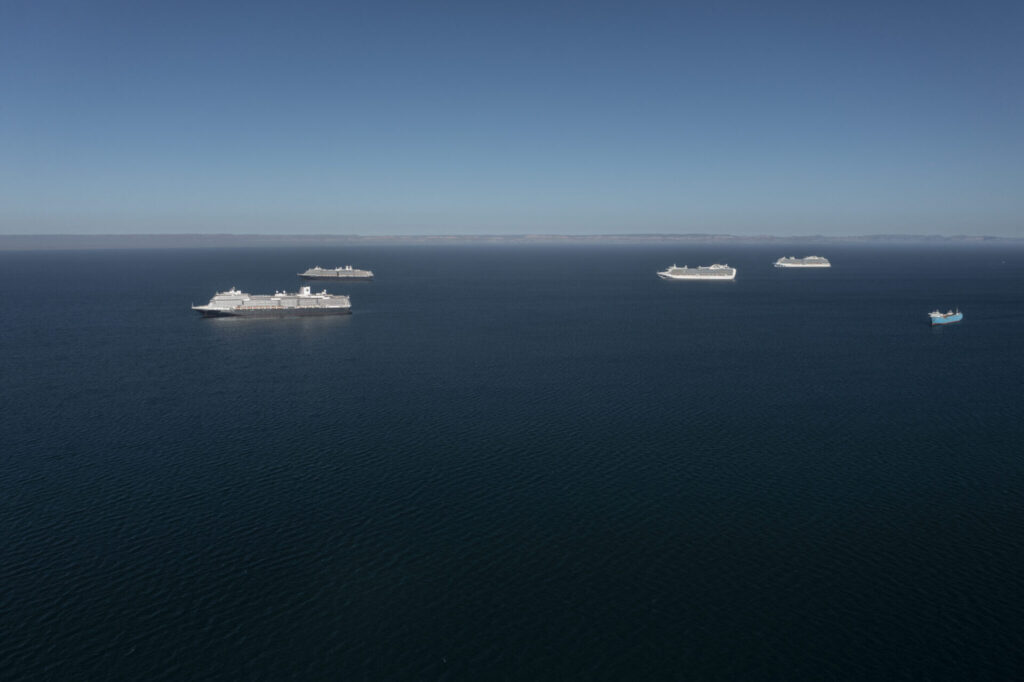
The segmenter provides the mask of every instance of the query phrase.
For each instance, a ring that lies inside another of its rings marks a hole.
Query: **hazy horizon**
[[[388,235],[292,234],[267,234],[194,233],[190,234],[128,234],[0,235],[0,251],[202,248],[249,247],[281,248],[302,247],[345,247],[391,245],[443,245],[447,244],[478,245],[651,245],[655,244],[693,246],[719,243],[742,245],[775,244],[789,248],[853,244],[881,246],[905,244],[932,245],[948,245],[995,244],[1014,247],[1024,245],[1024,238],[984,235],[847,235],[841,236],[805,235],[783,236],[761,235],[670,234],[666,233],[601,235],[509,234]]]
[[[815,229],[811,224],[806,229],[789,231],[747,228],[731,229],[721,228],[713,223],[697,224],[685,229],[669,229],[647,224],[615,228],[559,230],[553,227],[512,225],[476,230],[468,226],[450,230],[430,229],[425,225],[404,229],[390,229],[376,225],[365,226],[361,229],[343,230],[317,229],[319,225],[303,222],[295,232],[268,225],[262,228],[259,221],[243,224],[233,221],[227,223],[165,224],[159,221],[144,223],[150,229],[140,229],[139,223],[117,227],[84,229],[82,219],[42,223],[31,221],[4,226],[0,231],[0,237],[137,237],[198,236],[273,237],[384,238],[437,238],[454,237],[477,238],[520,236],[538,236],[584,238],[610,238],[628,236],[646,237],[655,236],[679,237],[702,236],[727,238],[778,239],[828,238],[855,239],[878,237],[937,238],[983,238],[1024,239],[1024,223],[989,226],[960,225],[938,230],[934,224],[909,227],[905,225],[882,222],[869,228],[841,230],[833,223],[830,230]],[[818,223],[819,228],[826,224]]]

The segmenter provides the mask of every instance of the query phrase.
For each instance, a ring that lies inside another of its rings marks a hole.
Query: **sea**
[[[603,680],[1020,679],[1024,663],[1024,249],[1012,242],[712,244],[453,244],[0,252],[0,678],[7,680]],[[307,267],[347,265],[374,270],[374,282],[312,284],[352,297],[352,316],[292,319],[203,319],[189,308],[232,286],[254,294],[296,289]],[[733,282],[667,282],[654,274],[669,264],[736,266]],[[778,256],[826,255],[831,269],[775,269]],[[931,328],[927,312],[953,308],[965,313],[959,324]]]

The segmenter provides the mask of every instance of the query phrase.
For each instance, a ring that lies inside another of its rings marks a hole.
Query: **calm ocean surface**
[[[1024,248],[1000,246],[665,246],[461,246],[0,253],[4,319],[0,331],[0,679],[1015,679],[1024,664]],[[201,319],[188,308],[233,285],[255,294],[296,288],[305,267],[350,264],[375,270],[375,282],[322,285],[352,298],[354,315],[339,318]],[[740,269],[736,282],[662,282],[654,274],[670,264],[726,262]],[[831,270],[776,270],[770,264],[781,255],[829,256]],[[959,306],[966,315],[961,324],[930,329],[926,312]]]

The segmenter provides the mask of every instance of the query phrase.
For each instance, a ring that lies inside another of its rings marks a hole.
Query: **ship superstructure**
[[[319,293],[312,293],[310,286],[304,286],[296,293],[276,292],[272,295],[252,295],[233,288],[224,292],[219,292],[205,305],[191,307],[205,317],[221,317],[280,316],[302,316],[348,314],[352,311],[349,296],[328,294],[326,290]]]
[[[826,268],[832,266],[827,258],[816,256],[808,256],[803,258],[789,257],[783,257],[778,259],[774,264],[775,267],[786,268]]]
[[[308,280],[342,280],[349,281],[372,280],[374,276],[372,271],[353,268],[351,265],[348,265],[329,269],[317,266],[310,268],[304,272],[299,274],[300,278]]]
[[[681,267],[674,265],[656,274],[661,278],[667,280],[734,280],[737,270],[725,264],[713,264],[709,266],[700,266],[692,268],[685,265]]]

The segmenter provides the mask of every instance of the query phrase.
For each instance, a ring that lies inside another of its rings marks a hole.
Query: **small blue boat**
[[[963,318],[963,314],[958,310],[954,312],[952,310],[942,313],[937,310],[928,314],[930,318],[932,326],[939,325],[949,324],[961,321]]]

